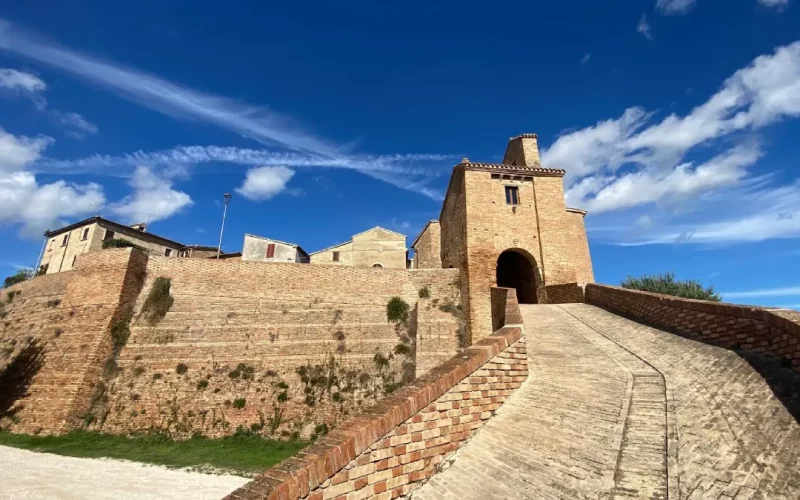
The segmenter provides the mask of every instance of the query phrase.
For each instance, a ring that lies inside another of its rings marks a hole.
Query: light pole
[[[228,205],[231,198],[232,197],[230,193],[224,193],[223,198],[224,196],[224,208],[223,215],[218,248],[217,257],[215,258],[219,259],[221,252],[221,247],[223,235],[226,215]]]

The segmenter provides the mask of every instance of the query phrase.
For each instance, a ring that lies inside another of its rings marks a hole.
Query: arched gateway
[[[513,249],[502,252],[497,260],[496,275],[497,286],[516,289],[517,297],[519,303],[528,304],[533,304],[537,303],[537,290],[538,284],[537,275],[537,267],[534,258],[523,250],[515,250]]]

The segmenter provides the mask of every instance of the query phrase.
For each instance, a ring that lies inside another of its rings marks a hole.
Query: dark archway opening
[[[528,257],[514,250],[507,250],[500,255],[497,262],[496,277],[498,287],[512,288],[516,289],[518,302],[522,304],[533,304],[537,303],[536,282],[536,270],[534,265]]]

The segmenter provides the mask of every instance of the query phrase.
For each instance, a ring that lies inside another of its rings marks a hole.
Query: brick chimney
[[[521,166],[536,167],[540,167],[540,161],[538,145],[538,138],[537,134],[522,134],[510,139],[503,159],[503,164]]]

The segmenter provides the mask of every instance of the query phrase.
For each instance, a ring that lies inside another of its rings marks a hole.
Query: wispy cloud
[[[423,154],[368,155],[323,155],[299,152],[280,152],[258,149],[212,146],[187,146],[151,152],[140,151],[119,156],[99,155],[71,160],[44,158],[36,162],[35,168],[37,172],[66,174],[75,173],[90,173],[108,175],[127,175],[140,165],[168,168],[216,163],[230,164],[249,167],[273,166],[278,165],[300,168],[311,168],[318,167],[351,169],[406,190],[414,191],[434,199],[441,199],[443,193],[428,186],[429,182],[447,173],[445,166],[459,155]]]
[[[37,76],[33,74],[9,68],[0,68],[0,88],[17,91],[21,91],[33,93],[44,91],[46,87],[46,83]]]
[[[652,30],[650,25],[647,19],[647,15],[643,13],[637,25],[637,32],[643,35],[647,40],[653,40]]]
[[[726,299],[733,298],[737,299],[744,298],[778,297],[785,297],[800,296],[800,286],[795,286],[791,287],[782,287],[767,289],[751,290],[747,291],[729,292],[723,293],[723,295]]]
[[[661,13],[665,15],[670,15],[685,14],[693,8],[697,0],[657,0],[656,9]]]
[[[581,58],[580,63],[581,66],[585,66],[590,60],[592,56],[592,54],[591,53],[587,53]]]
[[[300,130],[289,118],[266,108],[192,89],[163,79],[148,73],[108,62],[58,45],[26,32],[0,18],[0,48],[53,67],[81,78],[92,84],[105,88],[118,95],[169,116],[205,121],[267,144],[276,144],[294,150],[328,154],[336,152],[337,146]]]

